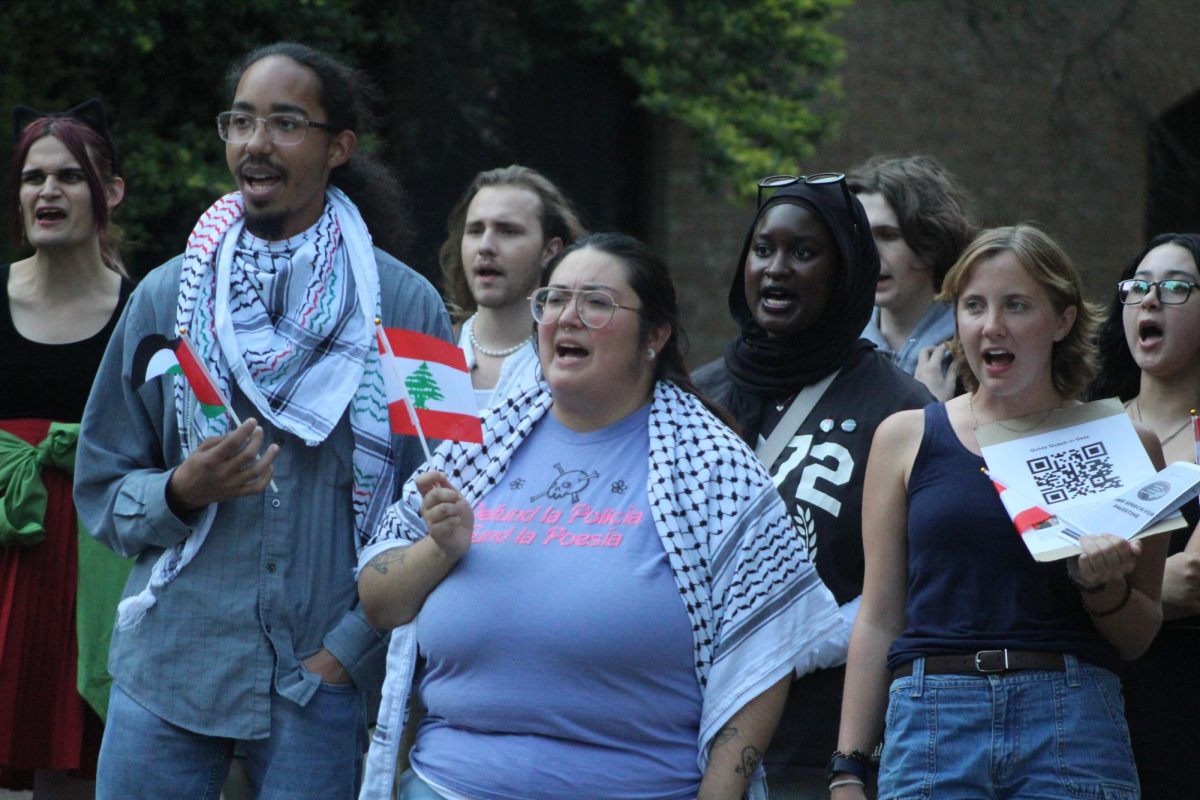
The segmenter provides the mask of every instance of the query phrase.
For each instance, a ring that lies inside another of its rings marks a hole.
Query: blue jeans
[[[1113,673],[1066,656],[1066,671],[1018,671],[1000,675],[925,675],[923,658],[914,662],[913,675],[895,680],[891,685],[879,782],[879,800],[918,798],[994,799],[1007,798],[1045,798],[1137,800],[1139,789],[1119,681]]]
[[[354,687],[323,684],[304,708],[273,694],[270,738],[257,740],[236,740],[193,733],[169,723],[144,708],[113,684],[97,772],[97,800],[122,800],[171,798],[181,800],[218,800],[235,746],[245,755],[245,768],[255,796],[261,800],[292,798],[352,799],[356,796],[365,742],[365,711],[362,697]]]

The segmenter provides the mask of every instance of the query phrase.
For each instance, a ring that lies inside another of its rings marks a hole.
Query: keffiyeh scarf
[[[244,230],[244,202],[237,191],[219,199],[200,219],[188,240],[181,272],[176,321],[227,400],[235,383],[261,417],[314,447],[324,442],[349,406],[353,440],[353,501],[357,549],[370,537],[391,496],[378,488],[394,484],[394,466],[380,357],[374,344],[376,322],[380,317],[380,289],[371,239],[357,208],[339,189],[329,187],[325,209],[315,225],[295,237],[279,242],[261,241]],[[216,512],[215,505],[206,508],[201,522],[186,539],[163,553],[144,592],[121,603],[118,626],[134,626],[155,603],[153,590],[172,581],[204,543]],[[184,458],[206,438],[224,434],[233,427],[228,415],[208,417],[181,374],[174,382],[176,415]]]
[[[772,481],[752,452],[693,396],[665,381],[657,385],[650,413],[647,493],[653,517],[693,630],[695,670],[703,699],[697,758],[703,770],[710,741],[733,714],[792,669],[804,673],[833,662],[844,649],[845,629],[833,598],[806,557]],[[483,444],[444,442],[419,471],[441,470],[473,506],[502,479],[513,454],[553,403],[548,388],[541,384],[483,413]],[[390,798],[396,753],[416,656],[415,625],[410,623],[393,632],[383,697],[360,798]],[[426,535],[419,513],[420,495],[410,478],[399,501],[388,510],[376,535],[359,555],[360,570],[381,552],[417,541]]]

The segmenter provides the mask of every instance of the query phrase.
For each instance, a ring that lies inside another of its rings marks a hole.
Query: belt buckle
[[[1008,671],[1009,667],[1008,651],[1004,649],[1002,650],[992,650],[978,651],[975,655],[974,661],[976,670],[981,673],[995,673]]]

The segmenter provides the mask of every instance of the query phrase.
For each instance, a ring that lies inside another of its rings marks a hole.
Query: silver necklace
[[[1164,439],[1161,439],[1161,445],[1164,447],[1171,441],[1186,429],[1192,421],[1190,418]],[[1140,397],[1133,401],[1138,422],[1144,424],[1140,410]]]
[[[1054,407],[1046,411],[1035,421],[1031,424],[1025,427],[1012,427],[1005,425],[1003,421],[996,421],[996,424],[1008,431],[1020,433],[1027,432],[1036,428],[1045,422],[1051,414],[1060,409],[1065,401],[1065,399],[1060,399],[1059,403]],[[970,416],[973,422],[973,430],[977,430],[980,425],[973,408],[973,402],[974,392],[968,394],[968,408]]]
[[[481,344],[474,334],[474,324],[475,314],[467,321],[468,329],[468,337],[474,349],[484,355],[496,358],[501,358],[506,357],[518,351],[532,340],[532,334],[511,347],[500,349],[490,349]]]

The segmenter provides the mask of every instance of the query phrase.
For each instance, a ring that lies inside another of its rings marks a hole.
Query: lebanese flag
[[[1030,530],[1036,528],[1053,519],[1055,515],[1035,504],[1031,504],[1023,498],[994,479],[992,482],[1006,510],[1013,522],[1018,532],[1023,535]]]
[[[387,329],[380,326],[377,330],[378,345],[383,363],[392,432],[401,435],[420,435],[404,406],[406,400],[411,402],[425,436],[464,442],[482,443],[483,437],[474,391],[463,351],[458,347],[439,338],[407,329]]]
[[[215,418],[225,413],[228,404],[203,363],[199,359],[187,338],[182,334],[179,339],[169,339],[161,334],[150,334],[142,339],[135,350],[131,373],[131,380],[135,390],[148,381],[165,374],[184,376],[200,404],[202,412],[206,417]]]

